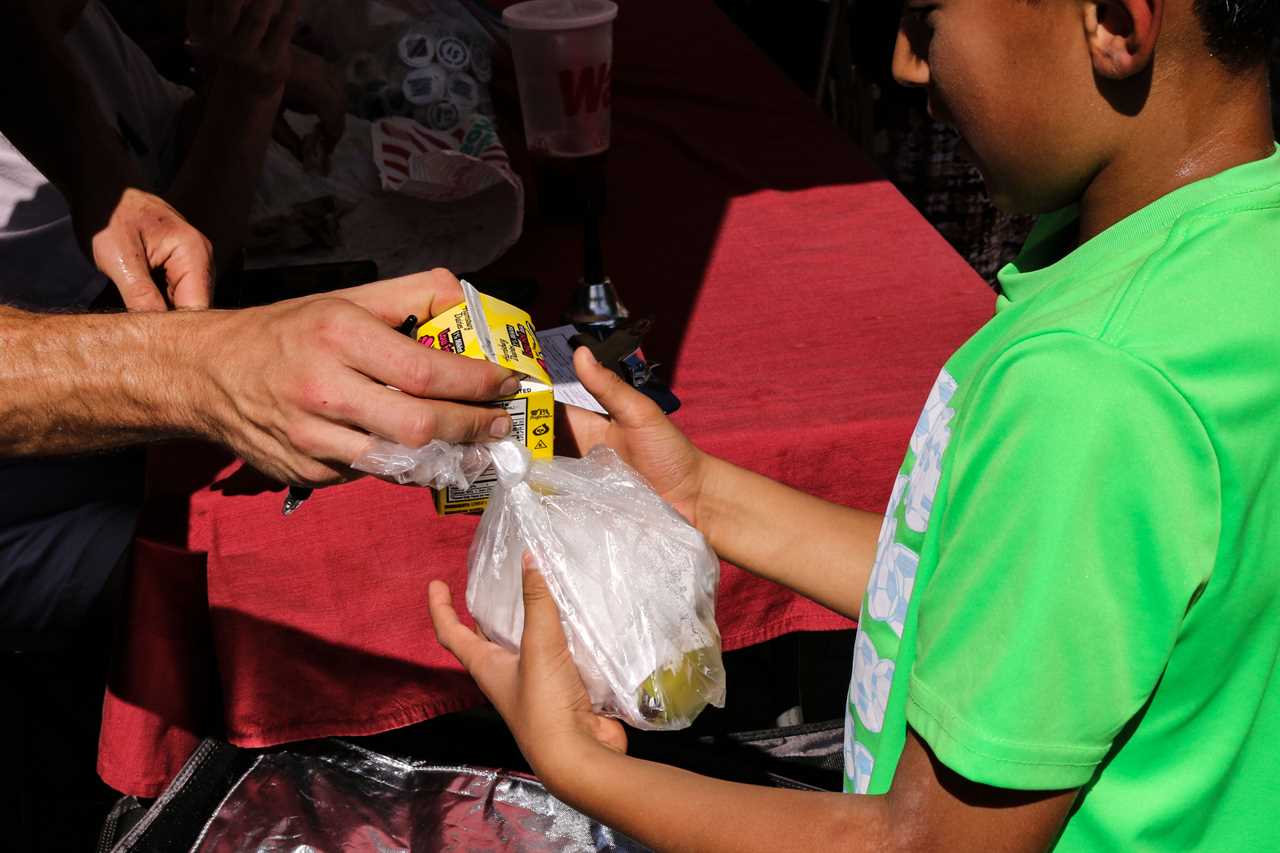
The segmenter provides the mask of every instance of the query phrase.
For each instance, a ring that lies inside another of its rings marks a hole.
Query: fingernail
[[[506,436],[511,432],[512,426],[512,422],[509,417],[503,416],[492,422],[490,429],[490,435],[495,438],[502,438]]]
[[[519,389],[520,385],[520,381],[518,377],[514,376],[509,376],[503,383],[500,388],[500,394],[503,396],[509,396],[516,393]]]

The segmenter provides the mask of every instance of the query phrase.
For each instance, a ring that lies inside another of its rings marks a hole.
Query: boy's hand
[[[601,444],[610,447],[643,476],[657,492],[692,524],[698,526],[698,504],[706,474],[706,457],[670,420],[653,401],[623,381],[614,373],[597,362],[587,347],[581,347],[574,354],[575,369],[582,383],[611,415],[609,419],[586,410],[568,406],[564,409],[569,436],[581,454]]]
[[[626,736],[620,721],[594,714],[585,688],[567,646],[557,607],[541,574],[526,553],[523,572],[524,624],[520,654],[513,653],[463,625],[454,610],[448,585],[434,580],[429,587],[430,614],[438,641],[462,663],[508,725],[528,763],[545,782],[560,778],[562,772],[572,772],[577,756],[601,746],[625,754]]]

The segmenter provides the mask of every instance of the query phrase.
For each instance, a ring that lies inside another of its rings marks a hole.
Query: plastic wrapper
[[[599,446],[582,459],[531,460],[524,449],[509,441],[492,448],[499,484],[482,518],[469,553],[467,606],[487,637],[512,649],[518,648],[523,629],[522,555],[531,551],[559,609],[568,644],[596,710],[642,729],[685,729],[708,703],[723,707],[725,680],[714,610],[720,562],[703,537],[610,449]]]
[[[599,446],[582,459],[532,460],[527,450],[511,440],[478,447],[492,459],[498,482],[470,548],[466,603],[480,628],[490,640],[517,651],[523,631],[522,560],[526,550],[532,554],[559,609],[567,642],[595,710],[645,730],[673,730],[687,727],[708,704],[724,707],[725,677],[714,610],[720,561],[705,539],[609,448]],[[381,454],[370,453],[355,463],[357,469],[400,482],[437,485],[468,475],[451,467],[455,458],[429,446],[420,451],[382,447]]]
[[[374,439],[353,468],[402,485],[409,484],[438,489],[452,487],[466,490],[491,465],[492,457],[482,445],[466,444],[457,445],[435,440],[420,448],[415,449],[381,439]]]

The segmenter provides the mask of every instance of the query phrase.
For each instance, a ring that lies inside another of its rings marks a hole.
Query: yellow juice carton
[[[553,387],[529,313],[480,292],[463,280],[464,301],[418,327],[417,340],[423,345],[472,358],[486,359],[514,371],[522,377],[517,393],[496,402],[512,416],[512,437],[525,444],[534,458],[550,458],[553,453],[554,400]],[[482,511],[485,507],[496,483],[496,476],[489,470],[468,489],[448,488],[434,491],[437,513],[448,514]]]

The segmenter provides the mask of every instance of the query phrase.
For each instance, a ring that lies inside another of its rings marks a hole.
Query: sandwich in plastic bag
[[[596,711],[619,718],[642,730],[673,730],[687,727],[708,704],[724,707],[725,677],[714,610],[720,561],[704,538],[608,447],[598,447],[582,459],[533,460],[524,446],[510,440],[477,447],[491,458],[499,480],[470,547],[466,604],[488,639],[518,651],[523,630],[522,563],[524,552],[531,552],[558,607],[567,642]],[[479,475],[473,450],[451,455],[442,441],[416,451],[379,441],[354,467],[400,482],[436,486],[462,483]]]

